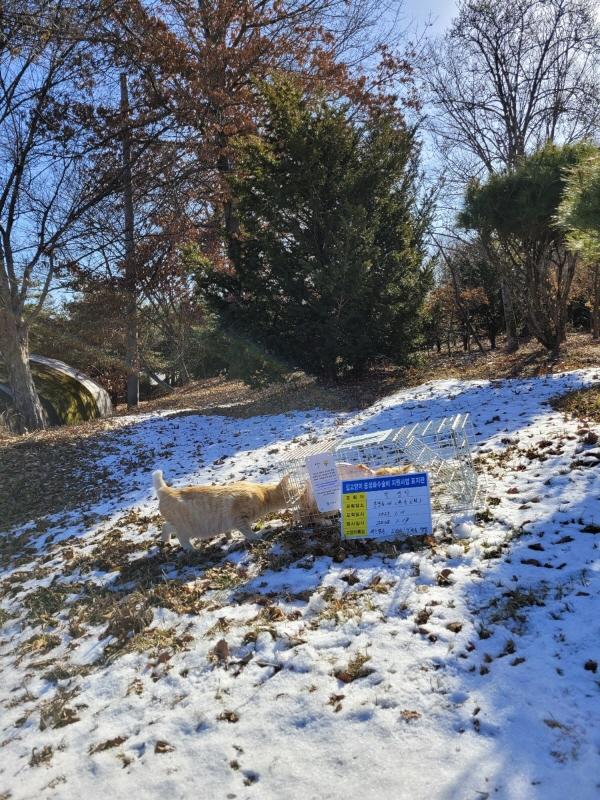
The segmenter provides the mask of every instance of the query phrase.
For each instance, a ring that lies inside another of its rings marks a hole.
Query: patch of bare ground
[[[107,472],[95,464],[104,453],[99,437],[87,437],[83,439],[72,437],[53,437],[51,432],[45,432],[34,437],[0,443],[0,530],[7,530],[31,520],[36,521],[36,533],[43,533],[45,527],[43,519],[46,515],[69,510],[79,506],[86,506],[99,499],[109,491],[111,482]],[[6,544],[0,541],[0,551]]]
[[[600,383],[587,388],[569,392],[552,400],[552,404],[554,408],[574,417],[578,418],[587,423],[596,423],[600,422]],[[595,433],[590,433],[590,440],[586,443],[593,444],[597,443],[597,437],[594,441]]]
[[[406,385],[416,385],[426,381],[442,378],[479,379],[498,379],[532,377],[578,369],[596,367],[600,368],[600,342],[594,341],[588,333],[570,333],[563,345],[558,359],[552,359],[546,349],[533,339],[522,343],[519,349],[513,353],[507,353],[500,339],[496,350],[485,349],[483,353],[474,348],[471,353],[460,352],[428,354],[418,367],[409,370],[405,377]]]

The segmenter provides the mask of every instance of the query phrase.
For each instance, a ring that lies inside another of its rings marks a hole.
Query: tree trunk
[[[174,392],[174,387],[167,382],[167,381],[162,379],[150,368],[146,362],[144,362],[144,368],[150,378],[152,379],[167,392],[170,393]],[[168,378],[167,374],[165,377]]]
[[[131,164],[131,148],[130,133],[128,124],[129,108],[128,86],[126,74],[122,73],[120,77],[121,103],[121,110],[124,120],[122,147],[123,179],[124,230],[125,250],[126,328],[127,402],[128,408],[136,407],[139,402],[139,363],[138,340],[137,303],[137,274],[135,258],[133,194]]]
[[[600,337],[600,264],[595,264],[593,270],[593,298],[592,321],[592,335],[594,340],[598,340]]]
[[[229,184],[233,167],[230,157],[227,152],[229,145],[228,137],[224,133],[220,133],[217,138],[220,154],[217,160],[217,168],[222,179],[225,198],[222,207],[222,222],[225,234],[228,257],[234,269],[239,265],[241,250],[240,239],[240,222]]]
[[[501,290],[507,338],[506,348],[509,353],[514,352],[519,348],[518,336],[513,304],[510,288],[504,276],[501,276]]]
[[[18,432],[40,429],[44,429],[47,424],[46,416],[33,381],[29,360],[28,329],[26,323],[6,310],[0,317],[1,350],[7,367],[8,381],[14,405],[18,416],[16,426]]]
[[[569,296],[576,264],[576,257],[560,248],[554,247],[543,254],[528,259],[526,263],[526,292],[528,308],[527,312],[530,331],[542,345],[548,349],[553,360],[558,357],[561,343],[566,340],[566,323]]]
[[[552,340],[547,347],[549,351],[551,361],[558,361],[560,354],[560,349],[561,341],[560,336],[558,333]]]

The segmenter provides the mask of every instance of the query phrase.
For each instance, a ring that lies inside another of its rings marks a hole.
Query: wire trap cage
[[[296,523],[305,527],[327,518],[335,520],[339,512],[320,512],[312,494],[307,462],[308,457],[323,454],[331,454],[335,462],[339,480],[346,480],[407,472],[428,472],[430,481],[432,512],[436,523],[451,515],[475,509],[484,502],[485,488],[474,467],[471,452],[475,439],[469,414],[457,414],[452,416],[413,423],[397,428],[340,439],[315,440],[296,449],[280,465],[281,476],[287,475],[286,500]]]

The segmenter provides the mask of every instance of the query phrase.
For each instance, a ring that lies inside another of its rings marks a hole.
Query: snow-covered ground
[[[219,417],[158,414],[119,420],[110,452],[99,466],[122,483],[111,501],[11,533],[37,547],[1,573],[0,798],[183,798],[284,800],[522,798],[586,800],[600,796],[600,449],[577,421],[567,420],[547,404],[550,397],[599,379],[600,374],[590,370],[526,380],[488,382],[440,381],[394,394],[361,413],[340,415],[317,411],[241,420]],[[222,542],[190,556],[158,544],[157,505],[150,489],[150,469],[162,468],[168,481],[181,485],[246,478],[267,480],[277,460],[300,440],[330,432],[366,432],[457,412],[471,412],[476,427],[478,464],[490,483],[488,506],[475,523],[457,524],[454,537],[440,531],[435,542],[411,541],[404,546],[345,551],[331,539],[271,532],[262,543],[229,549]]]

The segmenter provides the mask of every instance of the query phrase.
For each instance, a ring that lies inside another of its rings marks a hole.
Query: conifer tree
[[[242,225],[239,236],[240,256],[235,275],[204,270],[200,277],[202,286],[231,323],[270,351],[311,372],[332,380],[349,369],[360,375],[376,357],[385,356],[403,363],[415,344],[419,333],[419,313],[430,279],[424,263],[423,235],[427,222],[427,208],[418,202],[419,146],[415,131],[407,126],[401,116],[387,109],[371,108],[358,120],[349,105],[329,103],[323,96],[306,97],[294,82],[282,81],[264,88],[268,112],[263,137],[246,140],[240,148],[240,176],[232,185]]]

